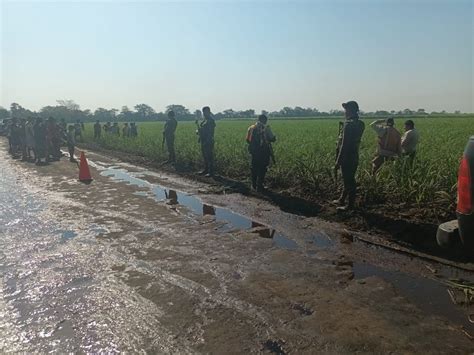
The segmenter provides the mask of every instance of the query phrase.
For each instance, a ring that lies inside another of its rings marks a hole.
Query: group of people
[[[359,150],[360,144],[365,128],[364,122],[359,119],[359,107],[357,101],[350,101],[342,104],[345,112],[345,118],[339,138],[336,160],[336,168],[341,170],[343,181],[343,190],[340,198],[334,201],[335,204],[339,205],[338,210],[344,211],[355,208],[356,190],[357,185],[355,177],[359,162]],[[374,176],[385,162],[402,156],[406,156],[410,162],[413,162],[420,137],[413,121],[408,119],[405,123],[405,132],[402,136],[395,126],[394,118],[389,118],[385,120],[377,120],[371,123],[370,125],[376,133],[378,138],[378,143],[376,155],[372,162],[372,172]]]
[[[121,129],[116,121],[112,125],[110,121],[106,123],[102,126],[99,120],[93,125],[94,131],[94,139],[96,140],[100,139],[102,135],[102,130],[106,134],[125,137],[138,137],[138,128],[135,122],[127,123],[126,121],[123,125]]]
[[[34,160],[38,165],[59,159],[62,155],[60,148],[63,143],[67,144],[71,161],[75,163],[74,150],[76,139],[82,140],[83,123],[79,121],[68,127],[64,119],[58,123],[51,117],[45,121],[40,118],[24,120],[12,119],[9,129],[10,150],[12,154],[21,154],[23,160]],[[359,119],[359,107],[357,101],[350,101],[342,104],[345,114],[345,121],[341,122],[337,148],[335,169],[341,171],[343,182],[343,189],[340,198],[333,202],[338,205],[338,210],[346,210],[354,208],[356,195],[356,182],[355,177],[359,162],[359,147],[365,128],[364,122]],[[419,135],[412,120],[405,121],[405,131],[403,135],[396,129],[394,119],[389,118],[385,120],[376,120],[370,124],[378,137],[377,153],[372,162],[372,172],[374,176],[386,161],[405,156],[412,162],[419,142]],[[249,127],[245,138],[251,158],[251,187],[258,192],[264,191],[264,181],[270,163],[275,161],[272,144],[277,140],[269,125],[267,116],[262,114],[258,118],[257,122]],[[201,149],[205,169],[199,174],[209,177],[214,176],[215,169],[214,158],[214,133],[216,124],[210,109],[208,106],[202,108],[203,119],[195,122],[197,127],[196,132]],[[94,139],[100,140],[102,133],[125,137],[134,137],[138,136],[137,125],[133,123],[124,123],[121,129],[117,122],[102,125],[98,120],[94,125]],[[166,145],[169,156],[167,163],[176,163],[175,142],[175,134],[178,124],[174,112],[169,110],[163,132],[162,147]]]
[[[63,118],[59,123],[52,116],[45,120],[40,117],[36,118],[31,117],[27,119],[21,119],[13,118],[8,124],[6,128],[9,145],[9,153],[14,157],[19,158],[23,161],[28,161],[36,163],[38,165],[44,165],[50,162],[59,160],[63,156],[61,149],[61,145],[67,145],[69,152],[71,162],[76,162],[74,155],[77,136],[82,140],[82,132],[84,128],[83,124],[79,120],[73,125],[68,126]]]

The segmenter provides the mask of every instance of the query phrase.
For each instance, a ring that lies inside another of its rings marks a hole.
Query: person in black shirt
[[[365,125],[359,118],[359,107],[357,102],[353,101],[350,101],[342,104],[345,111],[345,115],[346,119],[344,123],[340,145],[339,153],[336,159],[336,168],[340,168],[343,179],[344,187],[340,198],[334,202],[342,206],[336,208],[340,211],[345,211],[354,208],[355,204],[356,190],[356,184],[355,175],[357,171],[359,160],[359,148],[362,136],[365,129]],[[347,197],[348,199],[348,205],[345,205]]]

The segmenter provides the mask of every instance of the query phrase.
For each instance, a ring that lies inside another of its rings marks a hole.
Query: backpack
[[[255,124],[251,126],[250,126],[248,130],[246,140],[248,144],[248,150],[250,154],[253,154],[257,152],[263,148],[265,144],[264,136],[265,132],[265,128],[266,127]]]

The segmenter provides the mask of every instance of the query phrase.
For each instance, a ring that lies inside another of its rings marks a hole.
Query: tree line
[[[202,114],[200,110],[192,112],[184,106],[175,104],[167,106],[164,112],[157,112],[150,106],[146,104],[138,104],[131,108],[124,106],[119,110],[114,108],[110,109],[102,108],[97,108],[94,112],[88,109],[82,110],[79,105],[72,100],[57,100],[56,106],[46,106],[37,111],[32,111],[23,107],[17,103],[11,103],[9,110],[0,106],[0,119],[12,117],[20,118],[37,117],[52,117],[59,120],[63,118],[68,122],[74,122],[78,120],[85,122],[99,121],[104,122],[110,121],[111,122],[123,121],[132,122],[155,121],[162,121],[166,120],[167,112],[171,110],[175,112],[177,119],[183,121],[189,121],[200,119]],[[305,108],[297,106],[298,107],[285,107],[278,111],[268,111],[262,110],[261,114],[265,114],[270,117],[283,118],[322,118],[341,117],[345,113],[341,110],[330,110],[329,112],[321,111],[315,108]],[[425,109],[420,108],[416,110],[406,109],[398,111],[391,111],[379,110],[372,112],[362,112],[362,116],[376,116],[380,117],[393,116],[422,116],[443,115],[450,114],[445,111],[428,113]],[[234,119],[255,118],[257,115],[256,111],[252,109],[236,111],[232,109],[228,109],[221,112],[214,113],[215,119]],[[455,111],[454,114],[461,114],[461,111]]]

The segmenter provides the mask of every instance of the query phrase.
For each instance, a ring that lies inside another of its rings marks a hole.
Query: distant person
[[[47,136],[48,152],[50,156],[51,156],[51,160],[56,161],[60,160],[62,154],[60,148],[61,142],[61,138],[59,126],[57,125],[56,121],[53,117],[49,117],[46,125],[47,131]]]
[[[415,128],[415,123],[411,120],[407,120],[405,123],[405,132],[401,138],[401,142],[402,154],[411,158],[412,160],[416,155],[417,147],[420,138],[419,133]]]
[[[69,155],[69,161],[74,163],[78,162],[77,161],[74,156],[75,150],[75,127],[71,124],[68,128],[66,139]]]
[[[125,122],[122,129],[122,136],[123,138],[128,137],[129,137],[130,133],[129,127],[127,122]]]
[[[199,144],[200,142],[205,167],[203,171],[199,173],[206,176],[210,177],[214,176],[214,133],[216,124],[209,107],[205,106],[202,110],[203,116],[203,120],[198,123],[198,121],[195,122],[198,126]]]
[[[131,122],[130,125],[130,136],[133,138],[138,136],[137,127],[136,123],[135,122]]]
[[[401,143],[401,134],[394,127],[395,123],[393,118],[389,118],[385,120],[377,120],[371,123],[370,125],[377,134],[378,138],[378,144],[376,156],[372,162],[372,172],[374,176],[377,172],[386,161],[394,158],[400,156],[402,152]]]
[[[117,136],[120,136],[120,130],[117,122],[114,122],[110,130],[110,133]]]
[[[19,123],[20,140],[22,156],[21,161],[28,161],[27,149],[26,140],[26,119],[21,119]]]
[[[169,111],[167,115],[167,120],[164,126],[163,135],[163,144],[166,143],[167,148],[169,156],[168,163],[176,163],[175,147],[174,142],[175,144],[175,132],[177,128],[177,122],[174,111]]]
[[[18,119],[17,118],[13,118],[10,125],[9,130],[9,140],[11,148],[11,152],[12,156],[16,158],[21,151],[22,151],[21,147],[22,143],[22,136],[20,123]]]
[[[46,127],[43,122],[42,118],[37,118],[35,124],[33,128],[34,132],[35,144],[36,149],[35,151],[36,165],[41,165],[47,163],[48,150],[47,143],[47,132]],[[45,162],[41,161],[45,158]]]
[[[252,188],[260,192],[264,192],[264,182],[266,173],[272,157],[272,148],[271,143],[275,142],[276,138],[272,132],[270,126],[267,125],[268,119],[266,115],[260,115],[257,122],[248,128],[246,140],[248,144],[248,149],[251,156],[251,168]]]
[[[102,128],[100,122],[99,123],[98,119],[94,125],[94,140],[99,140],[101,138],[101,134]]]
[[[77,120],[74,126],[75,128],[75,140],[76,138],[77,140],[78,136],[81,143],[83,139],[82,133],[83,125],[80,121],[81,120]]]
[[[35,156],[36,156],[35,149],[34,128],[34,119],[31,117],[29,117],[26,123],[25,129],[26,147],[26,152],[28,160],[36,161]]]
[[[355,177],[357,171],[359,160],[359,148],[363,133],[365,129],[365,124],[359,118],[359,107],[357,101],[350,101],[341,105],[345,111],[345,121],[343,126],[342,133],[339,144],[339,153],[336,159],[336,168],[341,170],[344,185],[342,193],[339,199],[333,202],[341,206],[336,209],[339,211],[345,211],[355,208],[356,189],[357,187]],[[345,204],[348,197],[348,205]]]
[[[110,133],[111,125],[110,121],[109,123],[108,121],[105,125],[104,123],[103,129],[105,134],[106,134]]]
[[[59,125],[61,131],[61,135],[63,136],[67,134],[67,124],[64,118],[61,118]]]

